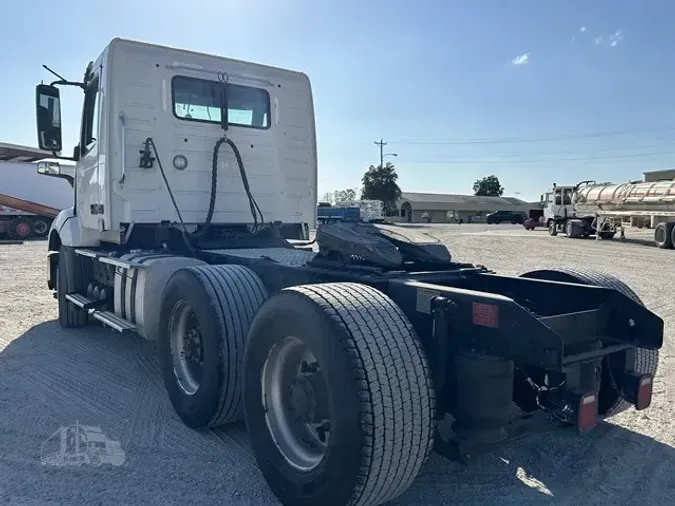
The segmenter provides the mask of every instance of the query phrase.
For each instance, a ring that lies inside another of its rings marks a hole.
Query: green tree
[[[329,192],[323,195],[321,202],[328,202],[334,204],[337,202],[345,202],[350,203],[356,201],[357,190],[350,188],[342,190],[336,190],[332,192]]]
[[[350,203],[356,201],[356,190],[351,188],[346,188],[348,189],[334,191],[333,194],[334,202],[343,202]]]
[[[397,183],[398,176],[395,170],[394,164],[386,163],[383,168],[381,165],[375,166],[371,165],[362,178],[363,185],[361,199],[366,200],[381,200],[384,205],[384,212],[390,215],[396,211],[396,202],[401,198],[401,191]]]
[[[473,185],[474,196],[494,196],[498,197],[503,195],[504,191],[504,187],[502,187],[498,178],[494,174],[477,180]]]

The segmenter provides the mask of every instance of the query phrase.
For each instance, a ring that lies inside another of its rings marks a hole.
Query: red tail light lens
[[[577,413],[577,427],[580,432],[585,432],[594,428],[597,422],[598,404],[598,399],[597,394],[594,392],[585,394],[580,398]]]
[[[650,406],[652,398],[653,383],[653,379],[651,375],[643,375],[639,381],[636,403],[636,410],[641,410],[645,409]]]

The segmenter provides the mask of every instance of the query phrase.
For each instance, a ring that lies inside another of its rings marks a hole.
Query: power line
[[[554,157],[567,156],[573,156],[586,157],[591,154],[606,153],[616,153],[610,156],[619,156],[621,151],[636,151],[636,149],[666,148],[672,148],[675,143],[673,142],[666,143],[646,144],[634,147],[626,146],[619,147],[599,148],[594,149],[589,152],[585,152],[578,150],[551,151],[545,152],[508,153],[500,152],[495,153],[489,152],[484,152],[481,154],[499,158],[504,158],[542,156]],[[467,156],[465,153],[463,156]]]
[[[454,160],[422,161],[404,160],[399,163],[418,164],[444,164],[448,165],[455,164],[512,164],[539,163],[551,163],[569,161],[605,160],[649,157],[663,155],[671,155],[675,156],[675,151],[667,151],[663,152],[641,153],[634,154],[599,157],[584,156],[580,157],[547,159],[501,160]]]
[[[675,131],[675,127],[667,127],[656,129],[647,129],[621,130],[570,135],[530,138],[500,138],[468,139],[444,140],[406,140],[388,141],[392,144],[422,144],[426,145],[433,144],[453,144],[457,145],[466,144],[490,144],[523,143],[566,140],[577,140],[617,136],[627,135],[639,133],[647,133],[670,132]]]

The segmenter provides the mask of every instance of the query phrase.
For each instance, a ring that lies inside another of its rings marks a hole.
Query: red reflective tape
[[[493,328],[499,328],[499,309],[497,305],[473,302],[473,313],[472,320],[474,325],[476,325]]]

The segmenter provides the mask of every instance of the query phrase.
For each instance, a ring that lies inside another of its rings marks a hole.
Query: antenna
[[[43,64],[42,67],[52,74],[58,78],[62,81],[67,81],[66,79],[51,69],[47,66]]]

